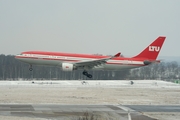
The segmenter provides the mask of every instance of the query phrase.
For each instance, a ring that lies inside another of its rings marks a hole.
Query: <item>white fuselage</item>
[[[101,58],[105,56],[103,56],[99,58],[97,57],[98,58],[92,57],[94,58],[87,57],[89,58],[85,57],[81,56],[82,57],[62,56],[58,55],[58,56],[53,55],[49,55],[33,54],[21,54],[16,56],[16,59],[18,59],[23,62],[33,65],[44,65],[53,66],[62,67],[62,63],[73,63],[78,61],[79,62],[87,61],[92,60],[96,60]],[[97,66],[96,66],[91,69],[100,70],[114,70],[129,69],[138,67],[143,66],[145,66],[143,62],[143,60],[127,58],[119,57],[120,58],[116,58],[109,60],[104,64]],[[106,55],[105,57],[107,57]]]

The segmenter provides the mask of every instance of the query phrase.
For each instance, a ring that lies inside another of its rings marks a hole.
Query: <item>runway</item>
[[[66,120],[73,120],[87,118],[99,118],[103,119],[107,118],[125,120],[156,120],[155,118],[151,118],[142,114],[144,112],[155,112],[153,111],[160,112],[180,112],[180,105],[178,106],[164,106],[140,105],[90,105],[69,105],[49,104],[0,104],[0,115],[3,116],[16,116],[20,117],[41,118],[47,119]]]
[[[128,107],[134,110],[141,112],[180,112],[180,105],[126,105],[126,107]]]

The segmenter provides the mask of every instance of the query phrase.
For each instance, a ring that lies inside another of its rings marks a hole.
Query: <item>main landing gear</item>
[[[89,74],[88,73],[85,69],[82,74],[88,77],[88,78],[92,78],[92,76],[93,75]]]

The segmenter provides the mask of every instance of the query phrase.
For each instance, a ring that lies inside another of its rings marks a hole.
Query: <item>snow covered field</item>
[[[7,103],[14,103],[31,104],[29,103],[38,104],[68,104],[73,104],[78,105],[82,104],[87,105],[93,104],[94,105],[106,105],[110,104],[117,105],[175,105],[180,105],[180,85],[173,83],[157,80],[133,80],[133,85],[131,81],[117,81],[113,80],[113,81],[109,80],[109,81],[104,80],[100,81],[82,81],[84,80],[78,81],[50,81],[0,81],[0,104]],[[148,114],[156,118],[160,118],[160,120],[168,120],[160,114]],[[180,113],[175,113],[171,116],[174,117],[172,120],[179,120],[175,118],[180,118]]]
[[[3,86],[5,87],[9,86],[14,87],[97,87],[114,88],[128,87],[133,88],[153,88],[179,88],[180,86],[180,85],[169,82],[162,81],[158,80],[100,80],[90,80],[92,81],[84,80],[74,80],[64,81],[66,80],[56,81],[51,80],[41,81],[32,80],[30,81],[0,81],[0,86],[3,87]]]

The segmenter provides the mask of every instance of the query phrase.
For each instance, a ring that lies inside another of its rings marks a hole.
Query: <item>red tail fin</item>
[[[136,56],[132,58],[144,58],[156,60],[157,57],[160,51],[166,37],[160,37],[162,36],[159,37],[145,49],[139,54]]]

